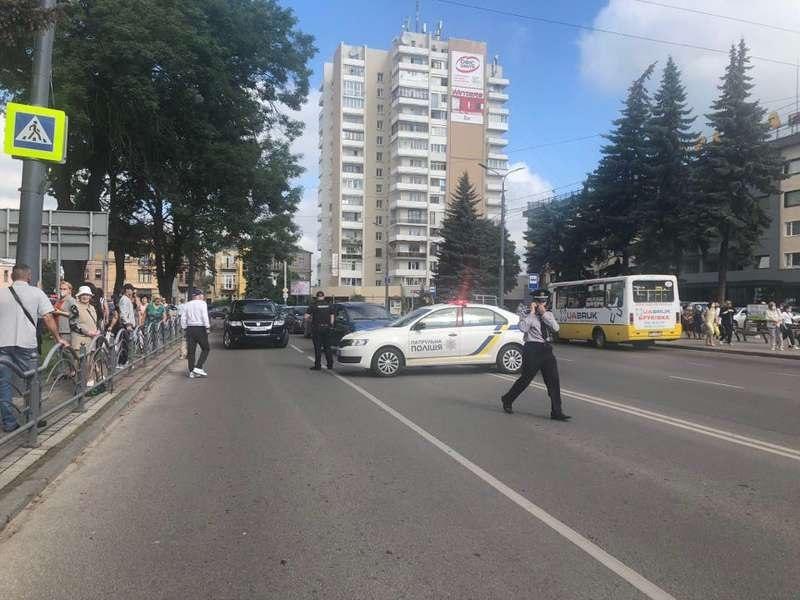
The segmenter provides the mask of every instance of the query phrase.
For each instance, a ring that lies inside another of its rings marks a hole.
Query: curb
[[[680,345],[667,342],[665,343],[657,343],[657,348],[669,348],[723,354],[747,356],[753,356],[769,358],[776,358],[788,360],[800,360],[800,351],[793,354],[777,352],[754,350],[736,350],[725,348],[715,347]]]
[[[61,430],[42,442],[40,446],[31,449],[12,466],[0,475],[0,532],[37,496],[102,432],[117,415],[130,406],[134,399],[165,371],[169,368],[178,356],[178,347],[162,355],[161,364],[142,374],[126,388],[107,395],[105,399],[99,401]]]

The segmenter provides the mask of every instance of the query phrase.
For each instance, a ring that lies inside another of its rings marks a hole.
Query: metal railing
[[[77,412],[84,412],[87,397],[106,391],[113,392],[119,377],[145,365],[148,359],[163,352],[182,338],[182,332],[178,318],[173,317],[161,322],[151,323],[129,330],[121,330],[115,335],[108,333],[94,338],[89,346],[82,345],[80,350],[56,345],[48,353],[38,368],[23,371],[5,356],[0,356],[0,365],[11,371],[12,402],[8,408],[15,413],[19,428],[0,437],[0,448],[16,439],[29,447],[37,447],[39,433],[46,427],[40,427],[40,423],[67,409]],[[15,395],[18,402],[12,401]]]

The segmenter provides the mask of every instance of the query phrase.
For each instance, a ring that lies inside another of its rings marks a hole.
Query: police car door
[[[410,328],[406,354],[407,358],[411,360],[420,359],[435,359],[459,356],[460,351],[459,342],[458,307],[450,307],[436,310],[419,320]]]
[[[471,357],[479,362],[484,361],[491,362],[496,351],[502,335],[502,325],[506,323],[505,319],[488,308],[474,307],[464,307],[463,322],[460,331],[461,356],[466,357]]]

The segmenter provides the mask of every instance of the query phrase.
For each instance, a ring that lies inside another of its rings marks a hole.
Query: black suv
[[[251,343],[267,343],[279,347],[286,347],[289,340],[289,334],[287,330],[285,321],[277,305],[270,300],[250,299],[234,301],[224,323],[223,344],[226,349],[231,349],[240,344]]]

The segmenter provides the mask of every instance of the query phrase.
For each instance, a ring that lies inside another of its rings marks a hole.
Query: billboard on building
[[[482,54],[457,51],[450,51],[450,73],[451,95],[450,118],[451,122],[483,124],[483,116],[485,99],[484,88],[484,68],[485,60]]]
[[[311,287],[309,281],[297,280],[299,281],[291,281],[291,295],[296,296],[306,296],[310,295],[310,291]]]

